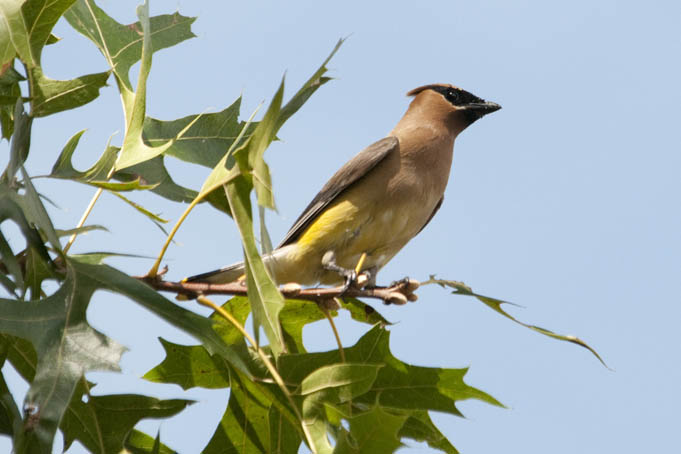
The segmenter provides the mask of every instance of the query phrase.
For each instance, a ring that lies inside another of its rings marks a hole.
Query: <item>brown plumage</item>
[[[452,85],[442,84],[423,85],[407,93],[414,98],[405,114],[388,136],[363,150],[333,175],[298,218],[281,243],[272,253],[263,258],[273,277],[278,283],[297,282],[306,285],[342,282],[343,276],[329,266],[326,259],[333,257],[337,266],[353,270],[363,252],[368,254],[362,270],[372,270],[372,282],[378,271],[412,238],[426,226],[442,203],[451,168],[454,142],[459,133],[482,116],[500,109],[499,105],[486,101]],[[243,276],[243,264],[239,263],[222,269],[188,278],[187,281],[230,282]]]

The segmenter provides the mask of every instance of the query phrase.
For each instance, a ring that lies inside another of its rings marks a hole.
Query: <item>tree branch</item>
[[[386,304],[395,304],[402,305],[409,301],[416,301],[417,295],[413,292],[421,285],[418,281],[405,278],[386,287],[362,288],[357,286],[343,287],[345,286],[331,287],[303,288],[295,283],[284,284],[279,289],[284,297],[313,301],[320,303],[324,301],[338,297],[347,297],[380,299]],[[155,277],[139,276],[135,277],[157,290],[170,292],[185,296],[189,299],[194,299],[202,295],[235,295],[246,296],[248,290],[246,284],[238,281],[224,284],[220,284],[189,282],[175,282],[162,280],[163,271]]]

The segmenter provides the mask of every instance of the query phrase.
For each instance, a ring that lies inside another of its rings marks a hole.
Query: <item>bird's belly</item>
[[[299,238],[286,260],[289,265],[281,276],[305,284],[320,282],[327,284],[342,282],[342,277],[337,274],[323,269],[321,262],[322,256],[328,251],[334,251],[337,264],[346,269],[355,269],[363,253],[368,254],[362,269],[381,269],[423,227],[435,206],[428,200],[392,200],[384,198],[377,200],[367,200],[366,194],[351,194],[326,209]]]

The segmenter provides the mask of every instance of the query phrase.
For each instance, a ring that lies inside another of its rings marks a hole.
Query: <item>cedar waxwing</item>
[[[292,226],[279,246],[263,259],[273,279],[279,284],[295,282],[305,285],[341,283],[350,277],[362,254],[367,253],[361,269],[370,273],[370,284],[375,284],[376,272],[428,224],[442,203],[451,168],[454,141],[457,135],[478,119],[501,108],[498,104],[486,101],[466,91],[448,84],[433,84],[416,88],[406,95],[414,97],[405,114],[388,136],[364,149],[337,171],[310,203]],[[242,278],[245,264],[239,263],[221,269],[187,278],[187,282],[227,283]]]

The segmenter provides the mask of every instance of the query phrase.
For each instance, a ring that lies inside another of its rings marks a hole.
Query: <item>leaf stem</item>
[[[342,344],[338,331],[329,311],[326,307],[320,307],[330,324],[338,346],[340,356],[343,363],[347,362],[346,361],[344,350]],[[336,298],[333,299],[336,300]]]
[[[103,188],[99,187],[89,203],[75,229],[80,229],[84,224],[92,211],[96,203],[103,192]],[[66,255],[73,244],[79,232],[78,230],[72,234],[67,243],[63,249],[63,253]],[[107,175],[106,180],[108,180],[113,176],[114,170],[113,165]]]
[[[152,267],[147,274],[147,276],[152,278],[157,276],[159,267],[162,260],[168,248],[179,228],[188,215],[191,211],[204,197],[197,196],[189,205],[185,210],[173,227],[173,228],[168,235],[164,244],[157,258]]]
[[[232,324],[248,341],[252,345],[256,352],[263,362],[277,384],[287,398],[296,416],[299,420],[309,448],[315,453],[314,443],[312,436],[308,430],[300,412],[294,401],[292,396],[283,379],[267,355],[257,344],[253,338],[237,320],[228,312],[204,296],[198,296],[197,301],[199,304],[212,309]]]

